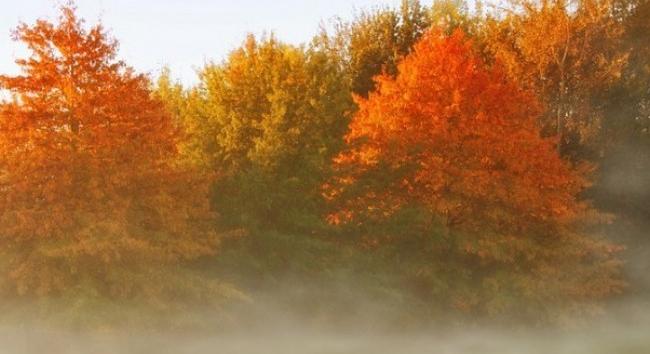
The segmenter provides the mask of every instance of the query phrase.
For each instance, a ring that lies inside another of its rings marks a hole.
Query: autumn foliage
[[[223,217],[224,222],[250,227],[286,226],[295,227],[300,214],[319,214],[318,208],[322,205],[319,195],[319,187],[328,173],[330,160],[338,151],[348,120],[345,112],[353,106],[349,94],[345,89],[344,80],[333,59],[320,52],[287,45],[272,37],[259,39],[249,36],[243,45],[231,53],[225,63],[208,65],[200,71],[201,85],[188,93],[187,105],[179,111],[187,136],[185,154],[193,163],[203,166],[222,177],[215,184],[213,203]]]
[[[626,65],[628,53],[619,45],[624,31],[622,21],[611,14],[617,1],[581,1],[575,11],[569,10],[574,4],[570,1],[510,1],[507,6],[513,11],[500,20],[493,19],[487,20],[483,36],[484,46],[490,57],[498,59],[511,79],[537,93],[538,99],[543,102],[546,109],[539,119],[545,133],[558,136],[558,149],[565,155],[584,157],[589,150],[601,150],[610,138],[601,128],[604,123],[604,107],[608,101],[602,98],[603,92],[608,92],[617,81]]]
[[[471,42],[458,30],[448,38],[433,30],[421,40],[399,66],[399,73],[395,79],[387,75],[377,77],[378,90],[367,98],[356,98],[359,109],[350,126],[350,131],[346,138],[349,148],[335,160],[341,175],[326,191],[339,206],[338,211],[329,216],[334,223],[361,223],[389,219],[405,208],[418,206],[428,211],[443,231],[436,237],[432,237],[427,248],[433,248],[431,262],[444,261],[448,273],[459,267],[470,273],[467,278],[450,279],[450,303],[466,311],[496,312],[512,310],[512,303],[503,293],[517,294],[516,299],[538,303],[561,302],[570,307],[573,303],[598,299],[620,291],[622,284],[617,280],[618,264],[613,258],[618,248],[580,232],[580,227],[597,216],[587,203],[578,200],[579,193],[588,185],[585,168],[576,168],[560,157],[555,149],[554,140],[541,137],[537,119],[542,111],[532,92],[522,90],[503,73],[499,66],[489,67],[474,53]],[[394,235],[381,231],[368,237],[384,242],[399,242],[409,234]],[[473,282],[475,286],[469,291],[461,289],[463,281]]]
[[[171,265],[201,256],[214,254],[218,239],[212,227],[213,215],[209,210],[206,196],[208,185],[204,177],[179,168],[176,159],[177,133],[161,102],[151,98],[148,79],[115,59],[117,44],[108,38],[100,25],[86,30],[71,8],[64,8],[58,24],[41,21],[32,26],[20,25],[13,36],[28,46],[32,56],[17,61],[23,73],[16,77],[0,76],[0,86],[11,92],[12,98],[0,105],[0,248],[3,272],[2,289],[5,293],[27,295],[52,295],[81,292],[116,298],[157,297],[170,279],[161,276]]]
[[[18,25],[12,37],[27,47],[29,56],[18,60],[19,75],[0,75],[0,312],[14,311],[23,319],[22,310],[58,315],[72,313],[79,327],[120,325],[125,318],[155,328],[157,321],[179,328],[182,320],[245,324],[239,313],[267,316],[274,311],[327,324],[362,318],[385,319],[390,327],[483,320],[541,323],[578,320],[599,311],[628,285],[635,286],[633,271],[624,275],[622,245],[632,224],[645,231],[649,213],[646,171],[650,171],[650,104],[646,0],[564,1],[511,0],[485,13],[477,2],[472,13],[463,1],[439,0],[429,7],[416,0],[403,0],[400,8],[376,8],[323,27],[311,42],[300,45],[284,43],[273,35],[248,38],[221,61],[209,61],[198,71],[197,84],[186,87],[165,68],[156,81],[118,60],[118,46],[101,25],[87,26],[76,15],[72,1],[62,8],[58,20]],[[619,220],[599,210],[622,214]]]

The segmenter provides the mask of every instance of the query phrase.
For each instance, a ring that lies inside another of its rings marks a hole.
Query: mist
[[[422,329],[410,332],[398,331],[383,331],[375,332],[343,325],[338,330],[310,328],[299,323],[288,324],[284,319],[263,329],[259,325],[249,329],[195,333],[179,332],[96,331],[90,332],[69,332],[30,327],[14,327],[0,329],[0,343],[3,353],[27,354],[46,353],[58,354],[107,353],[142,354],[154,353],[187,354],[217,353],[250,354],[257,353],[280,354],[412,353],[471,354],[542,354],[546,353],[571,354],[596,354],[603,353],[642,354],[650,351],[650,323],[648,303],[638,303],[632,308],[626,306],[607,320],[602,319],[580,327],[558,329],[502,328],[471,326],[451,329],[441,328]]]

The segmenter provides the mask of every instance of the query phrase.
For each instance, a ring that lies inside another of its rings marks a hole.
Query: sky
[[[289,43],[297,44],[309,41],[318,30],[320,24],[338,16],[348,19],[357,11],[378,6],[397,6],[401,0],[76,0],[79,15],[84,18],[89,25],[101,20],[104,25],[120,43],[119,57],[138,70],[156,76],[165,65],[170,68],[174,77],[186,84],[196,83],[196,70],[209,61],[220,61],[233,49],[242,43],[248,33],[259,34],[273,32],[280,39]],[[11,40],[11,31],[21,22],[31,23],[40,18],[56,21],[58,8],[65,0],[0,0],[1,7],[0,14],[0,74],[15,74],[19,72],[14,62],[17,58],[24,57],[26,52],[22,45]]]

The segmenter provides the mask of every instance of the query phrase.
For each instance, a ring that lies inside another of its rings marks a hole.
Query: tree
[[[14,31],[14,39],[23,42],[31,52],[31,56],[16,61],[23,71],[19,76],[0,76],[0,87],[10,91],[13,96],[0,104],[0,226],[3,293],[25,296],[44,296],[83,295],[113,299],[139,299],[151,303],[177,298],[188,290],[172,280],[184,262],[215,253],[220,237],[213,231],[214,215],[209,211],[207,178],[182,167],[177,160],[178,133],[160,101],[151,97],[149,80],[116,59],[117,42],[108,38],[100,24],[86,30],[72,7],[63,7],[57,24],[39,20],[33,25],[22,24]]]
[[[616,83],[626,62],[626,54],[619,45],[623,31],[621,24],[613,14],[613,1],[567,1],[563,0],[545,1],[512,1],[503,19],[493,18],[488,20],[484,40],[487,52],[503,64],[511,78],[537,93],[539,99],[547,109],[541,120],[546,135],[558,135],[558,151],[574,158],[594,158],[602,149],[599,145],[604,137],[601,130],[604,113],[604,102],[602,95]]]
[[[588,184],[584,168],[574,168],[557,154],[554,140],[540,136],[537,120],[542,111],[532,92],[522,89],[497,66],[489,67],[473,52],[471,43],[458,30],[449,38],[435,31],[426,35],[402,62],[396,79],[386,74],[376,78],[378,90],[366,99],[358,97],[359,110],[353,119],[346,140],[349,147],[335,159],[340,176],[328,187],[328,194],[337,209],[330,217],[331,222],[362,225],[376,234],[365,234],[364,243],[372,245],[403,243],[418,243],[410,257],[424,253],[429,266],[417,266],[417,274],[430,274],[422,296],[437,296],[436,301],[476,314],[500,314],[531,315],[532,310],[546,310],[557,305],[566,309],[594,303],[621,290],[620,265],[615,257],[618,247],[584,233],[583,227],[596,213],[578,196]],[[399,232],[392,234],[389,227],[373,228],[367,225],[397,219]],[[404,220],[403,216],[419,209],[432,220],[423,223],[414,218]],[[422,234],[407,226],[433,225],[433,232]],[[407,239],[415,234],[420,240]]]
[[[188,106],[184,126],[190,140],[187,150],[197,164],[220,174],[214,189],[215,208],[223,215],[224,220],[239,226],[274,228],[292,228],[308,220],[316,220],[322,203],[318,189],[328,174],[330,158],[338,152],[347,122],[347,112],[352,108],[349,94],[337,64],[321,51],[290,46],[279,42],[274,37],[258,40],[250,36],[241,48],[234,51],[224,63],[207,65],[200,73],[201,85],[188,94]]]
[[[620,16],[625,32],[620,45],[622,50],[628,53],[628,59],[621,76],[613,89],[605,93],[604,98],[606,103],[607,119],[604,127],[606,133],[610,140],[610,145],[618,145],[627,143],[632,144],[647,140],[650,130],[650,74],[650,50],[647,44],[650,40],[650,26],[646,20],[650,13],[650,2],[643,0],[639,1],[622,1],[621,7],[628,11]]]
[[[331,42],[330,46],[334,48],[347,74],[353,93],[364,96],[374,89],[373,77],[384,72],[392,74],[396,73],[397,64],[402,57],[409,53],[413,45],[430,26],[429,11],[416,0],[403,0],[400,9],[380,8],[367,12],[362,12],[351,22],[337,22],[335,34],[330,35],[323,31],[317,40],[323,42]]]
[[[471,15],[468,9],[467,2],[463,0],[435,0],[432,5],[430,11],[431,24],[441,30],[448,35],[452,34],[457,29],[462,29],[466,34],[471,35],[476,31],[476,27],[480,24],[477,20],[481,14],[481,2],[476,2],[475,4],[477,8],[475,14]]]
[[[650,2],[646,0],[622,0],[619,6],[621,10],[620,20],[625,28],[625,34],[619,44],[628,54],[628,60],[620,78],[613,88],[602,95],[605,108],[605,118],[603,126],[603,134],[608,140],[599,168],[599,178],[591,192],[601,208],[618,215],[617,222],[612,227],[612,233],[629,247],[628,257],[632,269],[636,259],[645,259],[650,239],[645,231],[650,217],[650,181],[647,177],[650,173],[650,45],[650,21]],[[645,286],[649,290],[647,279],[640,277],[631,281],[637,288]]]
[[[177,128],[182,129],[184,122],[180,120],[185,116],[185,110],[187,106],[187,98],[186,91],[181,83],[173,81],[171,72],[169,68],[164,68],[156,81],[153,91],[154,96],[164,104],[167,112],[171,115]]]

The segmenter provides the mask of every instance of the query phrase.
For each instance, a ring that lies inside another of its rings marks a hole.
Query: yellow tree
[[[535,92],[547,109],[541,121],[546,133],[559,136],[558,149],[567,154],[580,154],[580,148],[598,141],[603,115],[604,100],[601,95],[616,83],[626,62],[626,55],[619,44],[623,33],[623,27],[613,14],[614,1],[608,0],[584,0],[580,1],[564,0],[516,0],[510,2],[503,18],[488,19],[483,40],[489,55],[495,57],[505,66],[510,77]]]
[[[17,76],[0,76],[0,87],[11,92],[11,98],[0,103],[0,249],[2,264],[2,289],[6,294],[31,295],[59,295],[72,292],[92,293],[111,298],[143,298],[150,300],[163,295],[166,287],[176,290],[165,273],[182,262],[214,253],[219,239],[213,231],[213,218],[207,200],[208,185],[205,177],[191,175],[176,162],[178,135],[162,103],[152,98],[149,80],[116,59],[117,42],[107,37],[101,25],[86,29],[71,7],[63,7],[57,24],[41,20],[32,25],[22,24],[14,31],[14,39],[23,42],[32,53],[28,58],[16,60],[23,73]]]
[[[189,136],[183,152],[193,163],[221,174],[214,188],[214,206],[221,214],[223,223],[228,221],[240,226],[264,225],[263,229],[282,227],[293,228],[301,219],[318,220],[316,211],[322,203],[319,188],[328,172],[330,159],[337,153],[348,121],[347,114],[351,101],[340,71],[332,60],[320,51],[286,45],[272,37],[260,40],[250,36],[242,46],[231,53],[225,63],[208,65],[200,72],[201,84],[189,92],[179,112],[185,130]],[[165,94],[162,85],[158,94],[168,97],[164,101],[171,103],[173,95]]]

